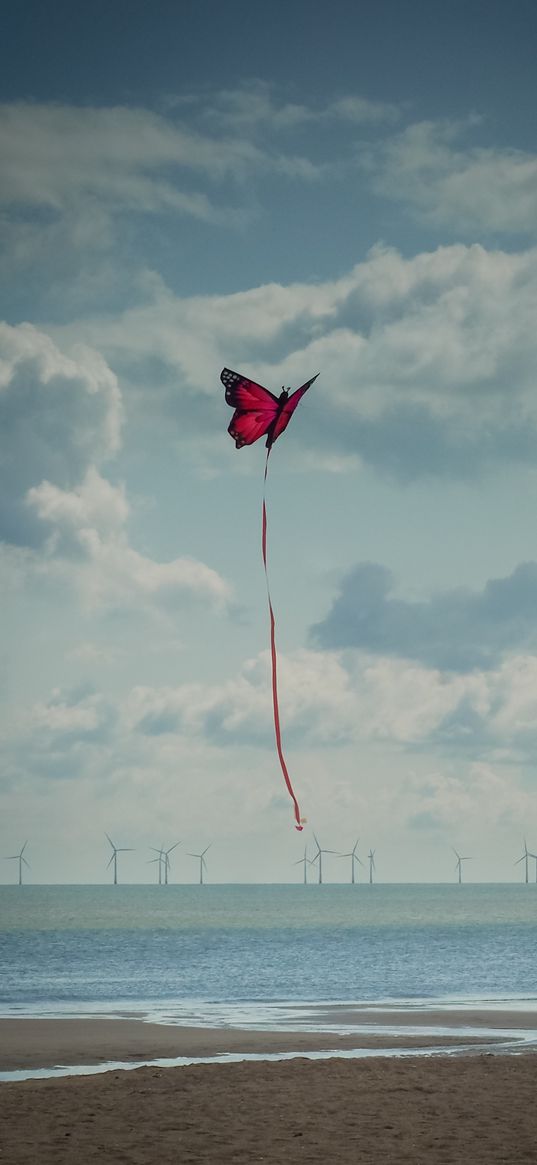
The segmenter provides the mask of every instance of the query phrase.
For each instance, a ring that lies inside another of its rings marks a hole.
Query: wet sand
[[[93,1162],[141,1165],[203,1165],[251,1165],[255,1162],[277,1165],[299,1162],[322,1165],[491,1165],[537,1162],[537,1056],[530,1053],[519,1056],[481,1055],[431,1058],[265,1062],[199,1065],[166,1069],[153,1066],[127,1072],[111,1072],[98,1076],[0,1084],[0,1159],[11,1165],[88,1165]]]
[[[305,1008],[301,1011],[303,1023],[313,1022],[325,1026],[324,1032],[243,1030],[236,1028],[211,1028],[147,1023],[135,1017],[115,1018],[105,1017],[47,1019],[14,1018],[0,1019],[0,1071],[50,1067],[60,1065],[96,1065],[112,1061],[133,1062],[175,1057],[204,1058],[230,1053],[254,1054],[362,1049],[448,1047],[498,1043],[502,1037],[487,1035],[486,1028],[501,1030],[508,1041],[510,1029],[536,1031],[537,1013],[458,1011],[421,1011],[417,1013],[366,1010],[331,1007],[320,1009]],[[349,1034],[329,1030],[331,1025],[359,1025],[360,1029]],[[480,1034],[471,1036],[461,1030],[466,1027],[478,1029]],[[444,1029],[444,1034],[430,1033],[426,1029]],[[408,1028],[416,1029],[411,1034],[399,1029]]]

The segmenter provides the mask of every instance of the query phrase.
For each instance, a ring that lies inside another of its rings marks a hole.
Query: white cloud
[[[224,610],[230,602],[230,588],[217,572],[195,559],[181,556],[169,562],[156,562],[130,546],[127,531],[129,506],[124,486],[114,486],[99,472],[98,463],[116,454],[120,443],[122,404],[117,378],[97,351],[82,344],[74,345],[68,355],[50,337],[27,323],[14,328],[2,323],[0,327],[0,410],[5,446],[2,468],[1,531],[6,542],[24,547],[44,547],[44,554],[4,552],[3,563],[8,578],[15,579],[34,574],[74,582],[87,608],[135,606],[164,611],[174,608],[179,601],[195,599]]]
[[[101,476],[94,466],[90,466],[83,482],[71,492],[65,491],[47,481],[28,491],[27,500],[29,505],[35,507],[40,519],[49,523],[55,527],[77,533],[92,528],[97,529],[101,535],[114,534],[121,530],[128,517],[129,509],[123,486],[113,487],[106,479]]]
[[[279,691],[283,735],[292,748],[345,746],[377,742],[404,751],[426,747],[472,759],[478,755],[514,762],[532,756],[537,742],[537,661],[531,656],[510,656],[493,671],[448,677],[439,670],[386,657],[375,660],[361,653],[335,654],[302,651],[279,658]],[[274,743],[268,655],[264,653],[247,663],[238,676],[219,685],[186,684],[163,688],[137,687],[129,695],[122,713],[128,730],[151,736],[182,735],[228,747],[241,745],[272,749]]]
[[[90,737],[98,733],[108,724],[110,709],[102,696],[94,693],[83,694],[68,702],[59,690],[54,690],[49,701],[36,703],[32,710],[33,729],[44,739],[46,737],[50,743],[55,739]]]
[[[355,95],[348,95],[335,101],[329,105],[326,112],[328,117],[337,117],[357,125],[375,125],[383,123],[393,123],[401,117],[401,109],[396,104],[371,100]]]
[[[80,401],[80,412],[85,404],[86,409],[77,426],[73,418],[73,441],[80,448],[89,447],[94,457],[98,451],[103,457],[115,452],[119,446],[122,410],[120,392],[116,376],[106,364],[98,350],[81,344],[75,345],[69,355],[62,352],[49,336],[28,322],[14,327],[0,321],[0,391],[4,404],[11,393],[24,393],[26,399],[29,394],[44,402],[48,411],[61,400],[60,408],[65,412],[73,399]],[[88,416],[90,397],[93,416]]]
[[[205,194],[182,191],[162,173],[172,166],[223,175],[235,166],[255,164],[257,153],[246,144],[208,139],[188,132],[150,111],[126,107],[100,108],[14,103],[0,109],[0,142],[4,163],[0,200],[6,205],[40,205],[63,211],[79,199],[100,199],[119,210],[126,207],[150,212],[167,208],[203,218],[214,218],[214,210]]]
[[[176,688],[137,688],[132,693],[125,707],[126,722],[132,728],[151,735],[177,732],[191,734],[221,744],[256,744],[272,747],[274,733],[272,715],[269,655],[263,652],[258,658],[247,662],[239,676],[221,685],[186,684]],[[347,674],[335,656],[300,651],[290,658],[281,655],[279,669],[279,686],[284,732],[292,733],[295,740],[304,736],[321,744],[337,743],[342,736],[348,736],[354,710]]]
[[[228,607],[231,597],[230,587],[220,575],[202,562],[184,556],[163,564],[143,555],[130,546],[125,526],[129,510],[123,486],[114,487],[91,466],[82,483],[70,492],[45,481],[28,492],[27,503],[53,531],[48,550],[51,556],[40,568],[53,576],[66,577],[77,585],[85,605],[90,610],[105,608],[126,609],[133,606],[172,612],[178,604],[187,600],[208,603],[222,610]]]
[[[535,233],[537,221],[537,155],[519,150],[472,146],[457,148],[456,142],[466,127],[449,123],[422,122],[407,127],[401,134],[382,145],[376,153],[367,155],[367,166],[376,176],[376,188],[386,196],[407,203],[436,224],[449,224],[464,231],[523,233]]]
[[[460,835],[477,837],[494,828],[510,826],[518,832],[523,828],[525,822],[534,820],[537,816],[537,792],[525,790],[514,783],[511,774],[500,772],[487,763],[475,762],[460,777],[436,771],[425,778],[414,778],[410,783],[410,797],[406,809],[407,820],[416,827],[449,831],[456,847]],[[467,856],[479,859],[479,852]]]
[[[122,403],[117,378],[96,349],[78,343],[67,355],[48,335],[27,323],[14,327],[0,323],[0,418],[4,441],[4,450],[1,467],[0,536],[11,543],[34,544],[41,537],[23,503],[27,491],[48,477],[66,488],[76,481],[89,463],[99,463],[116,453],[120,442]]]
[[[69,650],[67,655],[68,660],[80,661],[84,664],[104,666],[110,665],[121,659],[124,654],[124,650],[117,647],[104,646],[99,643],[91,641],[81,641]]]
[[[186,104],[199,110],[203,119],[211,123],[239,130],[244,134],[266,131],[290,133],[298,128],[313,125],[318,128],[331,125],[338,120],[361,126],[396,122],[401,114],[399,108],[394,104],[365,98],[359,95],[351,94],[317,105],[287,101],[276,94],[273,86],[263,81],[255,80],[234,89],[222,90],[212,95],[209,99],[192,97],[177,101],[180,107]]]
[[[129,210],[148,213],[168,211],[210,222],[240,222],[242,214],[231,206],[216,205],[205,189],[191,189],[192,178],[208,180],[212,186],[232,176],[234,180],[254,172],[272,170],[300,179],[316,177],[316,167],[305,158],[260,149],[244,138],[198,133],[173,119],[140,107],[85,107],[17,102],[0,106],[0,150],[3,161],[0,205],[18,208],[44,207],[60,215],[70,217],[73,237],[87,232],[91,243],[108,237],[110,216]],[[240,182],[234,192],[240,195]]]
[[[375,660],[360,655],[354,656],[353,683],[357,734],[362,737],[409,746],[431,746],[441,752],[455,749],[461,757],[488,756],[517,763],[521,758],[532,756],[537,742],[537,661],[533,655],[509,655],[494,670],[459,676],[446,675],[439,670],[387,657]]]

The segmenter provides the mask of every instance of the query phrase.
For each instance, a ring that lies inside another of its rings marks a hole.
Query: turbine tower
[[[369,869],[369,884],[372,885],[373,883],[373,873],[376,869],[374,858],[375,850],[374,852],[371,848],[368,855]]]
[[[305,886],[307,883],[307,865],[310,864],[307,857],[307,844],[304,849],[304,857],[293,863],[295,865],[303,865],[303,882]]]
[[[473,860],[469,857],[459,855],[455,848],[452,847],[454,853],[455,853],[457,860],[455,868],[458,872],[458,885],[462,884],[462,862],[469,860]]]
[[[515,866],[519,864],[523,861],[525,862],[525,883],[528,884],[529,880],[529,863],[528,859],[533,856],[528,850],[527,845],[526,838],[524,838],[524,852],[520,858],[514,863]]]
[[[341,857],[346,858],[351,857],[351,884],[355,884],[356,880],[355,873],[355,863],[357,862],[363,866],[363,862],[361,860],[358,856],[356,852],[359,840],[358,838],[352,850],[348,853],[340,854]]]
[[[319,866],[318,865],[319,871],[318,883],[323,884],[322,869],[322,857],[323,853],[329,853],[334,854],[336,851],[321,848],[318,840],[315,834],[313,834],[315,842],[317,846],[317,852],[311,860],[311,864],[318,860]]]
[[[107,865],[107,870],[113,863],[113,884],[117,885],[118,881],[117,876],[117,854],[120,852],[132,852],[133,847],[116,847],[109,835],[105,831],[105,835],[110,843],[113,852]]]
[[[9,855],[5,860],[14,860],[18,861],[18,884],[20,887],[23,883],[22,868],[24,864],[28,869],[30,868],[29,864],[24,856],[24,851],[28,843],[26,840],[19,853],[15,855]]]
[[[187,855],[199,859],[200,864],[199,871],[199,884],[202,885],[204,884],[203,871],[207,869],[207,864],[205,860],[205,855],[210,847],[210,843],[201,854],[190,853]]]

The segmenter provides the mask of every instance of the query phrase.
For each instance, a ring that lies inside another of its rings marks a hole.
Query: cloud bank
[[[228,295],[178,297],[154,280],[149,301],[114,318],[92,320],[75,327],[72,333],[100,346],[110,364],[140,390],[140,404],[148,392],[182,441],[202,408],[204,434],[221,428],[223,414],[215,376],[223,365],[237,366],[265,385],[301,384],[306,376],[321,371],[318,384],[301,411],[300,425],[290,430],[291,439],[308,451],[357,457],[392,479],[407,481],[428,477],[471,479],[504,463],[533,463],[537,441],[537,395],[534,390],[537,344],[534,323],[537,306],[537,250],[511,253],[458,244],[406,259],[394,249],[378,247],[340,279],[314,284],[267,285]]]
[[[358,564],[343,578],[338,594],[327,616],[312,628],[313,641],[330,650],[352,647],[380,654],[418,660],[428,666],[446,671],[465,672],[493,667],[506,652],[537,648],[537,562],[521,563],[509,577],[489,580],[481,592],[473,592],[463,587],[436,595],[425,601],[410,601],[394,597],[395,578],[387,568],[378,564]]]
[[[87,608],[145,606],[171,612],[184,598],[212,604],[222,610],[228,608],[231,592],[229,585],[214,569],[186,556],[163,564],[141,554],[129,544],[128,523],[130,509],[124,486],[113,486],[97,468],[118,453],[121,435],[122,401],[117,378],[97,350],[77,344],[68,356],[46,334],[27,323],[14,328],[4,324],[0,326],[0,418],[4,439],[4,453],[0,467],[0,539],[6,544],[32,550],[36,555],[17,559],[18,569],[69,581],[76,586]]]

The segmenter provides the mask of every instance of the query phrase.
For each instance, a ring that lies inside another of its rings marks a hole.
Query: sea
[[[409,1025],[418,1010],[476,1008],[511,1010],[515,1029],[517,1011],[537,1011],[537,885],[379,885],[336,885],[0,886],[0,1015],[47,1017],[135,1014],[150,1021],[216,1027],[248,1027],[260,1030],[322,1030],[322,1005],[351,1005],[373,1009],[390,1007],[407,1012]],[[327,1030],[335,1030],[333,1013]]]

